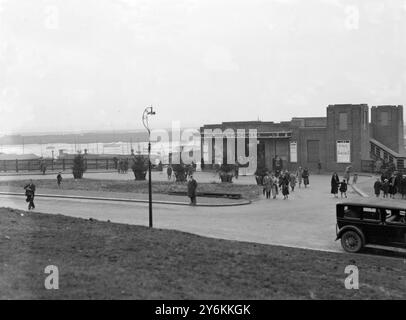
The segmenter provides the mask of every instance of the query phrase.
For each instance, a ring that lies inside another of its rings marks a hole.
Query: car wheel
[[[355,253],[360,251],[363,247],[363,242],[361,237],[358,232],[352,231],[345,231],[341,238],[341,243],[344,250],[351,253]]]

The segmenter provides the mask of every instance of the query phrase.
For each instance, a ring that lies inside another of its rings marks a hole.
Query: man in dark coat
[[[168,180],[171,180],[172,176],[172,171],[173,171],[171,166],[169,165],[167,168],[167,174]]]
[[[191,200],[190,205],[194,206],[195,204],[196,206],[196,195],[197,183],[195,179],[194,179],[192,175],[191,174],[189,179],[188,186],[188,196],[190,199]]]
[[[30,183],[25,186],[24,189],[25,189],[26,201],[27,202],[29,203],[28,208],[28,210],[35,209],[34,199],[35,195],[36,188],[31,179],[30,182]]]
[[[309,186],[309,171],[306,167],[303,171],[302,175],[304,184],[305,186],[306,189],[308,184]]]
[[[334,173],[331,180],[331,194],[332,194],[336,197],[338,197],[338,192],[340,181],[337,173],[335,171]]]
[[[61,183],[63,179],[60,171],[57,176],[57,182],[58,188],[61,188]]]

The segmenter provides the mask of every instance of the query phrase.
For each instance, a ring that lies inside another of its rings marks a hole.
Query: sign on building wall
[[[290,142],[290,162],[293,163],[297,163],[297,142]]]
[[[337,163],[351,163],[351,154],[350,141],[346,140],[340,140],[338,141],[337,142]]]

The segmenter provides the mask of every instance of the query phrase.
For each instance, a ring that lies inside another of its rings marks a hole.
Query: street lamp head
[[[153,106],[149,107],[149,109],[148,114],[151,115],[155,115],[156,114],[154,110],[153,111]]]
[[[150,133],[150,131],[148,121],[148,116],[151,115],[155,115],[156,113],[153,109],[153,108],[151,105],[150,107],[146,107],[144,111],[142,119],[144,127],[146,128],[149,133]]]

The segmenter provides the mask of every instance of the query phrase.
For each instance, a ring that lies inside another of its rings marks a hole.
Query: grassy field
[[[0,299],[32,298],[37,299],[212,299],[391,299],[406,299],[406,265],[404,260],[376,256],[340,254],[211,239],[180,232],[86,220],[62,216],[23,212],[10,209],[0,209]],[[360,290],[346,290],[344,286],[344,270],[347,265],[357,265],[360,273]],[[59,290],[45,290],[44,283],[46,276],[44,270],[47,265],[56,265],[59,269]]]
[[[87,179],[76,180],[72,179],[63,179],[63,190],[79,190],[100,191],[119,192],[142,193],[148,193],[148,181],[127,181],[109,180]],[[257,185],[245,185],[225,183],[200,183],[199,182],[197,192],[217,192],[240,193],[246,199],[250,199],[251,200],[257,198],[261,190]],[[152,183],[153,193],[161,193],[166,194],[169,192],[180,191],[187,192],[187,183],[178,183],[165,181],[163,182],[158,181]],[[54,180],[44,179],[33,180],[33,181],[37,188],[38,192],[40,192],[41,188],[48,189],[56,189],[57,185]],[[14,188],[22,188],[28,182],[24,181],[0,181],[0,186],[6,186]]]

